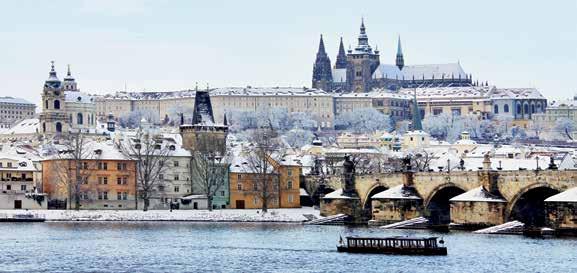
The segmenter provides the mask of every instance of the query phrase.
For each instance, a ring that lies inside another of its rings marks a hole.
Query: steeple
[[[54,61],[51,61],[51,70],[49,73],[49,77],[45,82],[44,88],[50,88],[55,89],[60,88],[61,84],[60,80],[58,79],[57,74],[55,70]]]
[[[340,40],[339,51],[336,59],[335,66],[336,69],[342,69],[346,68],[347,64],[346,57],[345,48],[344,50],[343,40],[341,36]]]
[[[66,76],[63,81],[63,89],[66,91],[78,91],[77,87],[77,83],[75,81],[74,77],[72,77],[71,72],[70,65],[67,65],[67,72]]]
[[[212,107],[208,90],[199,90],[195,87],[196,92],[195,93],[195,97],[193,113],[192,125],[210,125],[214,124],[214,119]]]
[[[416,88],[414,92],[413,105],[413,122],[412,120],[413,126],[413,131],[422,131],[423,129],[420,115],[420,111],[418,107],[417,97],[416,92]]]
[[[327,91],[331,91],[332,76],[332,72],[330,60],[326,53],[323,38],[321,34],[318,51],[316,55],[316,58],[313,69],[312,84],[313,88],[321,89]]]
[[[369,53],[373,52],[368,42],[368,37],[366,33],[366,29],[364,23],[364,18],[362,18],[361,26],[360,29],[360,33],[358,37],[358,45],[356,49],[356,50],[363,51]]]
[[[404,66],[404,59],[402,51],[400,35],[399,34],[398,41],[398,45],[396,59],[396,66],[400,69],[398,70],[402,70]]]

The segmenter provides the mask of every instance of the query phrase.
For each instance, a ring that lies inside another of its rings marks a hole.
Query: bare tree
[[[425,150],[419,150],[417,151],[413,151],[410,157],[412,158],[411,162],[412,168],[416,171],[421,171],[419,172],[428,171],[430,167],[430,164],[433,159],[434,154],[430,153]]]
[[[54,168],[53,172],[59,186],[66,189],[67,195],[67,206],[70,210],[74,202],[74,209],[79,211],[81,196],[81,185],[86,184],[90,176],[90,172],[95,169],[96,162],[93,160],[95,156],[94,151],[90,149],[89,141],[83,133],[79,132],[71,132],[66,137],[62,136],[56,152]]]
[[[138,195],[144,202],[143,211],[147,211],[150,205],[150,200],[159,189],[164,186],[162,176],[166,171],[168,167],[167,163],[174,148],[164,143],[162,137],[152,135],[147,132],[138,131],[134,137],[129,137],[123,141],[118,146],[122,153],[128,158],[136,161],[137,167],[137,173]]]
[[[211,212],[213,208],[213,200],[215,195],[229,182],[226,178],[228,170],[228,157],[221,156],[214,152],[208,153],[194,152],[190,161],[189,166],[193,188],[193,193],[196,188],[203,194],[207,196],[208,208]]]
[[[256,194],[260,200],[262,205],[262,211],[267,212],[269,202],[279,197],[278,192],[280,188],[278,175],[275,171],[272,162],[274,155],[282,155],[281,146],[278,135],[272,127],[273,126],[265,126],[265,127],[254,130],[251,135],[250,140],[253,145],[247,156],[247,163],[250,170],[254,173],[253,188]]]

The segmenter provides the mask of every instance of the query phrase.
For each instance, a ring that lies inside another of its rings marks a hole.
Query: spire
[[[360,29],[360,33],[358,37],[358,45],[356,49],[356,50],[370,53],[373,51],[372,50],[368,43],[368,37],[366,33],[366,29],[364,23],[364,18],[362,18],[362,21]]]
[[[321,34],[318,51],[316,55],[316,59],[313,68],[312,87],[315,88],[327,91],[331,91],[332,75],[332,71],[330,59],[326,53],[323,38]]]
[[[67,66],[67,76],[71,77],[69,76],[71,76],[70,65],[69,63]]]
[[[346,55],[343,43],[343,40],[341,36],[340,40],[339,49],[335,64],[335,68],[338,69],[342,69],[346,68],[347,64]]]
[[[317,55],[320,54],[326,54],[323,38],[322,33],[320,36],[319,48],[317,54]]]
[[[224,118],[223,123],[226,127],[228,125],[227,118],[226,114],[224,114]]]
[[[398,45],[396,59],[396,66],[400,69],[398,70],[402,70],[404,66],[404,59],[402,51],[400,35],[399,34],[398,41]]]
[[[73,81],[74,79],[71,74],[70,64],[68,64],[67,67],[67,73],[65,78],[63,79],[66,81]]]
[[[420,112],[418,105],[416,91],[416,87],[414,92],[413,107],[413,131],[422,131],[423,129],[421,121]]]
[[[51,71],[49,73],[49,79],[47,80],[52,81],[59,81],[57,77],[57,74],[55,70],[54,61],[51,61]]]

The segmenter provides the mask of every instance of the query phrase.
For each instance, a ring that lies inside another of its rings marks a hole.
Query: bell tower
[[[51,63],[51,70],[49,73],[49,77],[45,82],[42,94],[42,110],[39,116],[40,125],[39,132],[45,135],[51,135],[64,133],[68,132],[69,126],[66,119],[65,104],[65,96],[62,83],[58,78],[54,66],[53,60]]]
[[[368,41],[368,37],[366,33],[366,29],[364,24],[364,20],[362,20],[359,37],[358,38],[358,45],[354,50],[349,49],[347,56],[347,82],[349,89],[353,92],[368,92],[371,88],[372,75],[378,67],[380,63],[379,54],[379,50],[373,50]]]

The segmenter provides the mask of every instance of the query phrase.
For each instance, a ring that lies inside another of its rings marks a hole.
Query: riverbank
[[[178,221],[201,222],[273,222],[300,223],[309,220],[305,215],[312,215],[317,218],[320,218],[319,211],[309,207],[293,209],[270,209],[265,215],[259,210],[244,209],[246,210],[235,209],[213,210],[215,211],[201,210],[173,210],[172,212],[165,210],[153,210],[144,212],[140,210],[82,210],[78,211],[70,210],[0,210],[0,216],[10,218],[16,215],[32,215],[39,218],[43,218],[47,221]]]

